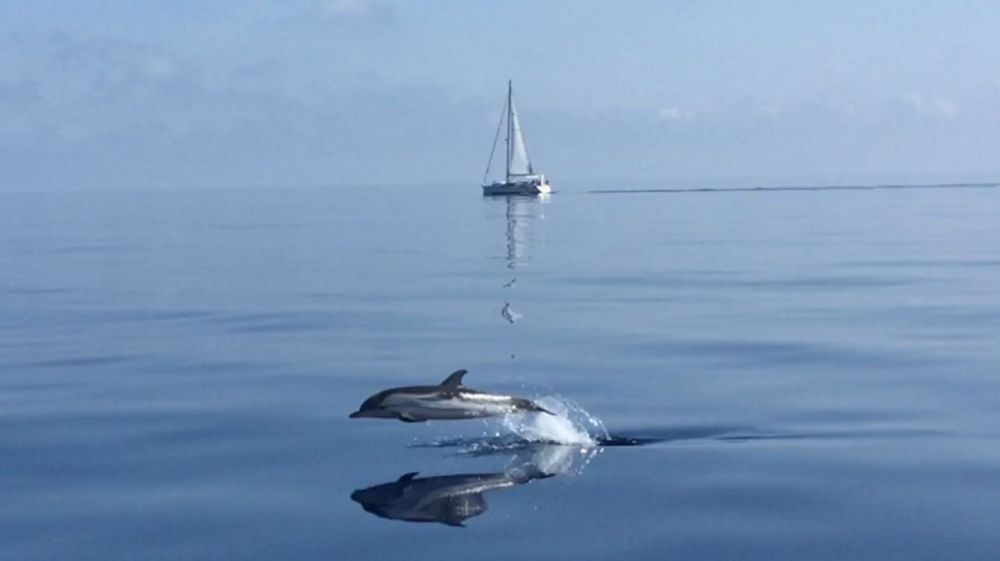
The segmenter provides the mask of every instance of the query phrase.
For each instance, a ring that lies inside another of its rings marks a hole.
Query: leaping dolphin
[[[533,412],[552,413],[528,399],[505,395],[489,393],[469,388],[462,384],[462,378],[468,370],[462,369],[450,374],[440,385],[401,387],[388,389],[375,394],[363,402],[358,411],[350,414],[350,418],[394,418],[406,422],[421,422],[429,420],[455,420],[507,415],[516,412]]]

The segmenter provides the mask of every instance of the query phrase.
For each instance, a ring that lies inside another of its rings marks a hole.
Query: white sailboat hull
[[[538,195],[551,193],[551,187],[547,182],[526,181],[522,182],[497,182],[483,186],[483,192],[484,196],[502,195]]]

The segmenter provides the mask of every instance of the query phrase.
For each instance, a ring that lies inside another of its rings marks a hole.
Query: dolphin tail
[[[556,414],[530,400],[518,398],[514,400],[514,406],[516,410],[531,412],[538,412],[556,416]]]
[[[557,416],[556,414],[536,404],[534,409],[532,410],[539,412],[545,413],[552,416]]]

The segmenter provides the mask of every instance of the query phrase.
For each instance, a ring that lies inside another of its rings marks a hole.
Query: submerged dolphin
[[[377,393],[363,402],[358,411],[350,414],[350,418],[394,418],[406,422],[421,422],[429,420],[454,420],[506,415],[515,412],[537,412],[552,413],[528,399],[484,392],[465,387],[462,383],[462,377],[468,372],[463,369],[454,372],[439,385],[402,387],[388,389]]]

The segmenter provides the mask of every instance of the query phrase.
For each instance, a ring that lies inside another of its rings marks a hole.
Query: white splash
[[[504,472],[516,479],[523,479],[536,478],[540,475],[546,476],[565,475],[579,475],[594,457],[602,450],[598,447],[590,447],[546,444],[532,446],[520,450],[512,457]]]
[[[564,447],[586,453],[600,448],[603,442],[608,439],[608,434],[602,422],[574,402],[557,395],[552,395],[534,399],[535,402],[555,414],[539,413],[510,413],[502,417],[483,419],[485,430],[476,436],[439,436],[428,442],[415,442],[412,446],[447,447],[457,448],[460,454],[478,455],[499,453],[515,450],[523,450],[539,445],[553,445],[557,448]]]
[[[601,439],[607,438],[607,433],[601,421],[592,416],[576,403],[558,396],[547,396],[534,401],[554,414],[538,413],[526,414],[522,413],[510,414],[502,418],[503,428],[528,442],[573,445],[589,447],[596,446]]]

